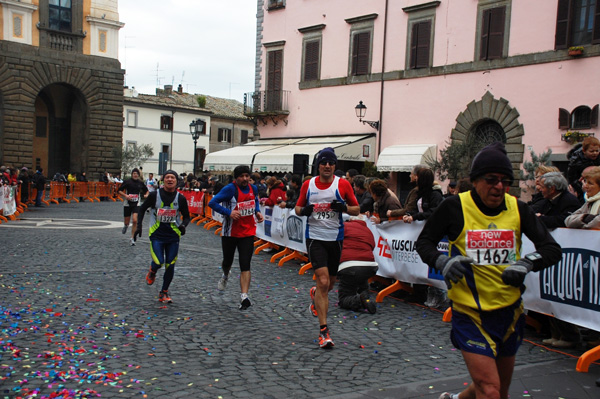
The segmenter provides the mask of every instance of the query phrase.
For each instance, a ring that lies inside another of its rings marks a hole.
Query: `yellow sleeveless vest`
[[[516,198],[505,193],[506,209],[496,216],[488,216],[480,211],[473,200],[470,192],[459,193],[464,219],[464,227],[456,240],[450,241],[449,254],[456,255],[471,256],[476,262],[467,272],[463,278],[448,291],[448,297],[452,300],[454,305],[462,306],[487,311],[498,309],[511,305],[519,299],[521,295],[520,289],[503,283],[501,277],[502,271],[512,263],[520,258],[521,242],[521,234],[520,217]],[[489,240],[480,237],[491,237]],[[512,237],[512,241],[505,238]]]

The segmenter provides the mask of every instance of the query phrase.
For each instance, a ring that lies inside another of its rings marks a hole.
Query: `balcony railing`
[[[244,115],[251,117],[270,116],[285,115],[289,115],[288,100],[290,91],[280,90],[269,90],[265,91],[261,91],[245,93],[244,98]]]
[[[77,52],[81,53],[83,48],[83,40],[86,36],[88,32],[65,32],[47,28],[44,24],[40,22],[36,25],[40,32],[40,46],[50,48],[54,50],[70,52]]]

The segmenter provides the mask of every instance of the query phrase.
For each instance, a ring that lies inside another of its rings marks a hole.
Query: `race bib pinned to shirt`
[[[514,230],[468,230],[466,233],[466,255],[474,260],[476,265],[507,265],[516,262],[516,239]]]
[[[127,201],[131,202],[135,202],[135,203],[139,202],[139,194],[131,194],[129,195],[130,199]]]
[[[157,220],[162,223],[173,223],[176,221],[177,211],[176,209],[171,209],[159,208],[157,211]]]
[[[255,201],[251,200],[252,201],[244,201],[237,204],[237,209],[242,217],[246,216],[250,216],[254,215],[255,211]]]
[[[325,220],[337,218],[338,212],[331,209],[331,203],[315,203],[314,206],[312,215],[315,219],[320,220]]]

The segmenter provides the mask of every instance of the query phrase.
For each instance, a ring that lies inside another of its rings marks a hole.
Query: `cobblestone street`
[[[0,234],[5,245],[0,264],[0,321],[2,344],[0,354],[0,396],[9,398],[35,394],[39,397],[62,391],[89,397],[126,398],[255,398],[384,397],[394,392],[397,397],[437,398],[442,391],[441,380],[468,381],[462,358],[449,342],[450,325],[442,322],[442,313],[386,297],[374,315],[338,309],[335,291],[330,294],[329,324],[335,348],[324,351],[317,346],[318,321],[308,311],[312,272],[299,276],[300,264],[292,262],[279,267],[269,262],[271,254],[261,253],[253,257],[250,295],[253,305],[246,311],[239,311],[239,267],[234,262],[233,275],[225,292],[217,291],[221,259],[220,237],[200,226],[191,225],[182,239],[171,292],[173,303],[165,306],[156,300],[162,279],[162,269],[152,287],[144,281],[151,260],[146,225],[142,239],[133,247],[129,245],[130,231],[122,235],[122,203],[105,202],[55,205],[26,212],[20,220],[0,225]],[[560,361],[574,371],[576,360],[525,341],[517,358],[517,368]],[[425,391],[403,396],[388,389],[416,385],[426,387]],[[588,384],[600,375],[598,366],[592,366],[589,373],[579,373]]]

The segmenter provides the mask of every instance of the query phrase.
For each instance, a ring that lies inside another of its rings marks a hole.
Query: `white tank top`
[[[344,202],[341,196],[338,188],[339,184],[339,177],[335,176],[333,182],[327,189],[323,190],[318,189],[315,182],[318,177],[317,175],[310,180],[307,195],[307,204],[314,204],[313,213],[308,218],[306,228],[306,238],[324,241],[338,241],[343,240],[343,223],[342,214],[331,209],[330,205],[333,200]]]

